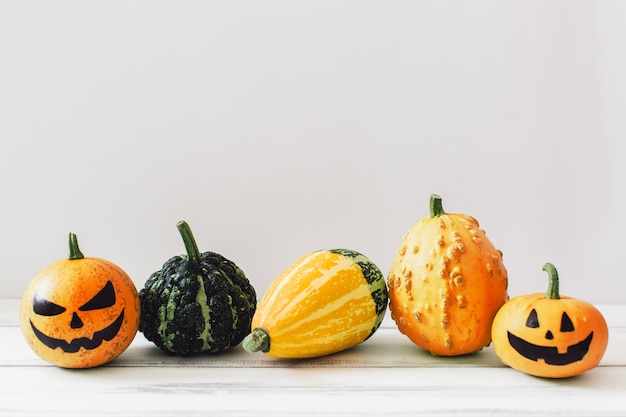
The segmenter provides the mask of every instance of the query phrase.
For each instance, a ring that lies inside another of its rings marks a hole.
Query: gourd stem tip
[[[437,217],[442,215],[446,213],[445,212],[442,205],[442,199],[439,195],[435,194],[431,194],[430,199],[430,216],[433,217]]]
[[[201,258],[201,254],[199,250],[191,229],[187,223],[183,219],[177,223],[177,227],[180,233],[184,243],[189,260],[195,262],[200,262]]]
[[[242,345],[245,351],[252,353],[261,351],[264,352],[268,352],[270,347],[270,340],[269,336],[265,330],[259,328],[255,328],[249,335],[244,338]]]
[[[69,234],[69,254],[68,259],[71,260],[83,259],[84,257],[83,253],[80,251],[76,234],[75,234],[71,232]]]
[[[548,289],[546,293],[546,298],[553,299],[560,299],[559,288],[559,280],[558,273],[554,265],[550,263],[545,263],[542,269],[548,273],[549,280]]]

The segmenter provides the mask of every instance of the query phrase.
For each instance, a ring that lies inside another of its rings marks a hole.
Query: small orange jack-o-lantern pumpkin
[[[55,365],[66,368],[90,368],[109,362],[125,351],[137,334],[139,322],[139,299],[135,285],[126,273],[116,265],[104,259],[84,257],[79,248],[75,234],[70,233],[70,254],[68,259],[62,259],[47,266],[31,280],[22,297],[20,307],[20,326],[27,343],[38,356]]]
[[[547,292],[516,297],[505,303],[497,313],[492,326],[492,339],[495,352],[503,363],[519,371],[536,376],[552,378],[563,378],[578,375],[597,366],[604,354],[608,344],[608,327],[601,313],[592,304],[573,298],[559,295],[558,275],[555,267],[548,262],[542,269],[549,274],[549,287]]]

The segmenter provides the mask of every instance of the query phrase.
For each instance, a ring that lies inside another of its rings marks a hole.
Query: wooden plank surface
[[[0,337],[3,342],[0,369],[2,382],[0,412],[1,416],[51,416],[150,415],[154,416],[175,415],[283,416],[326,415],[357,416],[384,415],[415,416],[563,415],[572,416],[625,416],[626,408],[623,398],[626,388],[626,306],[599,306],[610,326],[609,347],[599,367],[577,377],[560,380],[545,379],[528,376],[502,365],[490,346],[475,354],[453,358],[437,358],[419,349],[397,331],[394,323],[387,318],[374,336],[358,347],[338,354],[316,359],[289,361],[245,352],[240,346],[218,355],[203,355],[186,358],[165,355],[139,334],[126,352],[108,365],[89,370],[66,370],[47,364],[30,351],[23,339],[17,321],[17,300],[0,300]]]

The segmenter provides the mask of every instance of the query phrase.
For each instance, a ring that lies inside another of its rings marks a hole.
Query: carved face
[[[540,324],[536,309],[533,308],[530,313],[526,321],[526,327],[530,329],[539,329],[538,332],[545,332],[543,336],[544,340],[540,340],[542,335],[533,335],[534,343],[517,336],[509,330],[507,333],[509,342],[512,348],[525,358],[535,361],[543,360],[547,365],[567,365],[578,361],[582,361],[587,354],[593,337],[593,331],[589,332],[582,340],[578,341],[574,340],[574,344],[565,346],[567,350],[560,352],[558,347],[554,345],[555,334],[547,326],[544,329]],[[561,317],[558,333],[568,333],[576,331],[573,323],[567,312],[563,312]],[[528,334],[532,331],[528,330],[524,333]]]
[[[49,266],[37,275],[31,282],[22,299],[20,318],[22,330],[28,343],[35,352],[45,360],[61,367],[82,368],[97,366],[112,360],[124,351],[133,339],[138,329],[139,307],[137,292],[131,280],[120,268],[105,260],[94,258],[86,258],[77,260],[62,260]]]
[[[534,296],[517,297],[503,306],[494,319],[492,330],[493,343],[496,353],[505,364],[532,375],[558,378],[576,375],[596,366],[603,355],[608,341],[608,331],[605,321],[598,311],[588,303],[567,297],[556,299],[544,299],[542,293]]]

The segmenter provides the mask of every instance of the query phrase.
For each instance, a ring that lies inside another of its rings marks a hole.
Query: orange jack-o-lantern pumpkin
[[[31,280],[22,297],[20,307],[20,326],[28,345],[43,359],[57,366],[67,368],[90,368],[109,362],[125,351],[137,334],[139,322],[139,299],[135,285],[126,273],[116,265],[104,259],[84,257],[79,248],[75,234],[70,233],[70,254],[68,259],[62,259],[47,266]]]
[[[548,262],[542,269],[549,274],[549,287],[547,292],[516,297],[504,304],[496,315],[492,327],[492,342],[497,355],[503,363],[519,371],[536,376],[552,378],[563,378],[578,375],[597,366],[603,356],[608,344],[608,327],[601,313],[592,304],[573,298],[559,295],[558,275],[555,267]]]

